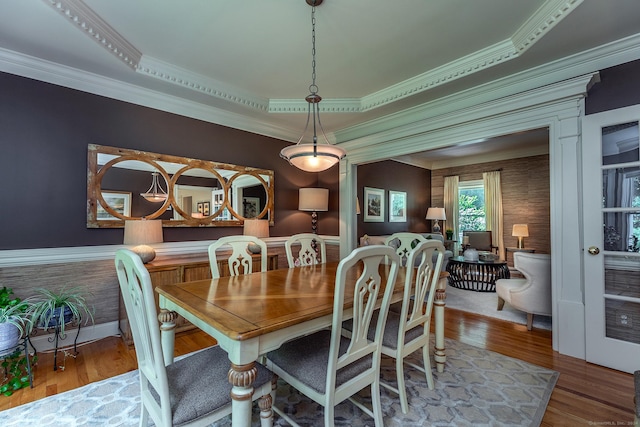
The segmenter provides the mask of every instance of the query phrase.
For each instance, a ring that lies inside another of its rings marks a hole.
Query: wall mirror
[[[88,144],[87,212],[87,228],[106,228],[123,227],[125,219],[162,219],[164,227],[179,226],[187,227],[204,226],[241,226],[244,220],[253,218],[268,219],[273,226],[274,200],[274,174],[272,170],[268,170],[113,147]]]

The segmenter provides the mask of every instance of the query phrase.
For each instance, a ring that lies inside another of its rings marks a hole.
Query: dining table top
[[[206,324],[232,340],[239,341],[247,340],[324,316],[333,315],[335,279],[339,262],[331,262],[316,265],[272,270],[264,272],[156,286],[156,292],[168,302],[178,305]],[[392,302],[402,301],[406,268],[399,267]],[[352,268],[347,273],[347,283],[354,283],[359,274],[359,268]],[[345,291],[345,306],[348,310],[351,299],[354,286],[346,286]],[[379,269],[384,287],[390,269],[388,265],[382,264]],[[385,292],[381,289],[380,296]]]

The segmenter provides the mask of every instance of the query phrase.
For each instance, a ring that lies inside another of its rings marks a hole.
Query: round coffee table
[[[449,285],[457,288],[482,292],[495,292],[495,284],[496,280],[504,278],[510,278],[509,269],[506,262],[500,261],[489,262],[479,261],[469,261],[464,259],[464,257],[451,257],[447,265],[446,270],[449,274],[448,281]]]

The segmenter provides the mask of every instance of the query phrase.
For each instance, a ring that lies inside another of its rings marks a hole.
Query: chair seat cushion
[[[166,367],[169,385],[170,400],[173,419],[173,425],[180,425],[203,417],[231,403],[231,385],[228,381],[227,376],[230,367],[230,363],[226,352],[218,346],[214,346],[179,360]],[[254,384],[254,388],[259,387],[272,380],[273,374],[260,364],[255,363],[258,371]]]
[[[285,343],[278,349],[268,353],[267,358],[281,370],[294,377],[307,386],[320,393],[324,394],[326,390],[327,372],[331,335],[331,331],[322,330],[313,334]],[[372,367],[372,358],[363,358],[339,370],[336,376],[336,387],[340,386],[349,380]],[[339,356],[345,353],[349,342],[346,338],[341,338]]]

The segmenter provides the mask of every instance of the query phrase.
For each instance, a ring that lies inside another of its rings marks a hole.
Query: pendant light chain
[[[315,55],[316,57],[315,32],[315,26],[316,22],[315,15],[315,2],[312,8],[311,20],[312,24],[312,83],[309,87],[310,92],[315,95],[318,92],[318,88],[316,84],[316,62]]]

